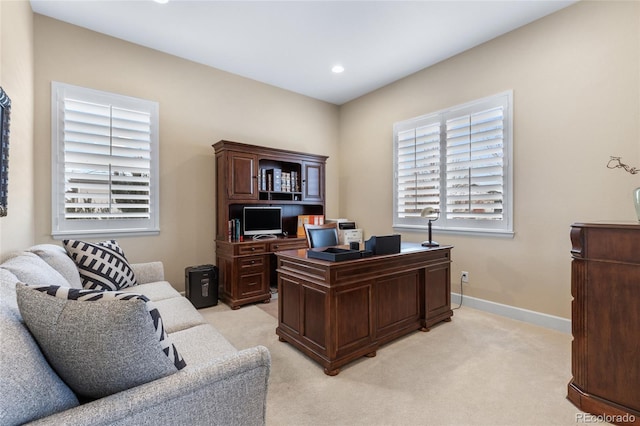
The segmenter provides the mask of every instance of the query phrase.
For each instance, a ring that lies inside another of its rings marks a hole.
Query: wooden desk
[[[322,365],[326,374],[335,375],[339,373],[340,367],[362,356],[375,356],[377,349],[382,345],[415,330],[428,331],[430,326],[441,321],[450,321],[453,313],[450,307],[450,279],[451,245],[428,249],[416,244],[403,243],[400,254],[375,256],[353,260],[334,262],[308,258],[306,249],[277,252],[279,326],[276,330],[280,340],[288,342]]]

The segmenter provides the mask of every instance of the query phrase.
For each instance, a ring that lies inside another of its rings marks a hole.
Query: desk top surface
[[[286,250],[275,252],[278,257],[283,257],[300,259],[304,259],[311,262],[315,262],[325,264],[342,264],[350,262],[359,262],[379,259],[385,257],[392,257],[422,252],[426,253],[429,252],[448,251],[453,247],[448,245],[443,245],[436,247],[424,247],[417,243],[401,243],[400,253],[380,255],[373,255],[356,259],[335,262],[308,257],[307,254],[308,250],[322,251],[329,247],[324,247],[309,249]],[[349,249],[348,245],[335,246],[335,247]]]

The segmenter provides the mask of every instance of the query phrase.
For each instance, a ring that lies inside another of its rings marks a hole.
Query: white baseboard
[[[525,309],[515,307],[464,295],[462,305],[506,317],[512,319],[518,320],[559,331],[565,333],[571,334],[571,320],[564,318]],[[457,306],[460,302],[460,294],[451,292],[451,302],[453,307]]]

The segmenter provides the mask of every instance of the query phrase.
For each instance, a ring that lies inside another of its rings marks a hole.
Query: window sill
[[[122,230],[112,230],[104,229],[106,230],[84,231],[80,231],[76,230],[72,231],[66,231],[56,232],[52,234],[52,238],[56,240],[88,238],[104,238],[127,237],[153,236],[160,234],[160,230],[134,230],[130,231]]]
[[[445,229],[433,226],[432,228],[433,232],[440,234],[450,235],[475,236],[501,238],[514,238],[516,232],[512,231],[485,229],[451,228]],[[398,226],[393,226],[393,229],[399,231],[404,231],[426,233],[429,229],[425,226],[396,225]]]

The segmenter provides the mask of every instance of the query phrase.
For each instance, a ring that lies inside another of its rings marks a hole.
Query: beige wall
[[[461,270],[469,271],[471,280],[464,294],[496,302],[570,318],[570,263],[568,231],[572,222],[598,220],[635,220],[630,191],[640,184],[638,177],[604,167],[610,155],[618,155],[631,164],[640,167],[640,4],[633,2],[590,2],[584,1],[347,104],[340,108],[31,13],[28,2],[0,2],[1,44],[0,79],[13,101],[9,216],[0,220],[0,255],[35,243],[50,242],[50,82],[54,80],[159,101],[161,114],[161,235],[154,237],[120,239],[131,261],[164,260],[169,281],[182,290],[184,266],[214,261],[214,164],[211,144],[222,138],[328,155],[327,215],[354,218],[371,235],[391,232],[392,181],[392,123],[512,88],[514,92],[515,234],[514,239],[437,235],[439,242],[454,244],[453,289],[458,292],[457,279]],[[423,241],[424,233],[403,233],[404,241]]]
[[[636,2],[588,2],[584,1],[344,105],[340,110],[341,215],[357,221],[369,234],[392,233],[392,123],[510,89],[514,92],[514,187],[515,235],[513,239],[436,234],[436,241],[453,245],[452,291],[459,292],[460,270],[470,271],[470,283],[463,291],[470,296],[563,317],[570,318],[570,259],[569,226],[576,221],[613,220],[636,220],[631,194],[633,188],[640,186],[640,177],[605,168],[610,155],[615,155],[640,168],[640,4]],[[402,233],[404,241],[423,241],[425,233]]]
[[[289,92],[74,26],[35,14],[35,113],[36,163],[35,182],[35,239],[38,243],[51,241],[50,130],[50,83],[56,81],[158,101],[160,106],[160,196],[161,232],[159,236],[118,238],[128,258],[133,262],[161,260],[165,263],[166,278],[178,289],[184,289],[184,267],[215,262],[214,246],[215,230],[215,164],[212,144],[222,139],[327,155],[327,212],[332,215],[338,213],[338,108],[333,105]]]
[[[30,246],[34,241],[33,221],[34,217],[33,180],[34,168],[33,160],[34,144],[34,133],[33,129],[34,119],[33,78],[34,72],[33,37],[33,16],[30,5],[26,0],[17,1],[0,1],[0,84],[12,101],[10,129],[10,152],[8,199],[8,215],[0,218],[0,259],[3,254]]]

